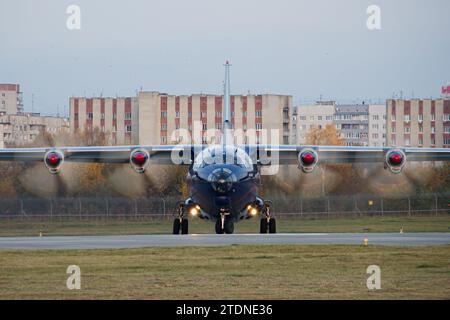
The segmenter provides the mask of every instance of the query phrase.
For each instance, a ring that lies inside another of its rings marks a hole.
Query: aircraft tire
[[[224,230],[226,234],[233,234],[234,232],[234,222],[232,220],[228,219],[226,219],[224,225]]]
[[[268,223],[266,218],[262,218],[260,221],[260,233],[262,234],[266,234],[268,230]]]
[[[276,233],[276,220],[275,218],[271,218],[269,221],[268,230],[269,228],[269,233],[274,234]]]
[[[181,225],[180,220],[179,218],[175,218],[173,224],[173,234],[175,235],[180,233],[180,229]]]
[[[222,234],[224,233],[224,229],[222,229],[222,224],[220,219],[218,219],[215,224],[215,228],[216,234]]]
[[[181,234],[185,234],[184,235],[189,233],[188,230],[188,219],[182,219],[181,226]]]

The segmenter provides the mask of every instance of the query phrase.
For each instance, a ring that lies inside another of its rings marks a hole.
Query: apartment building
[[[7,146],[19,146],[32,143],[40,132],[45,131],[53,134],[57,134],[62,131],[69,132],[69,122],[66,118],[47,116],[42,116],[38,113],[31,113],[9,114],[2,112],[0,114],[0,126],[1,138],[0,145]]]
[[[70,104],[70,112],[69,116],[70,122],[70,127],[73,132],[80,130],[81,131],[91,130],[98,127],[101,131],[109,133],[109,145],[130,145],[139,143],[138,132],[139,134],[138,107],[138,99],[134,97],[97,97],[93,98],[79,97],[71,97],[69,102]]]
[[[450,99],[414,99],[410,100],[400,99],[389,99],[387,102],[387,145],[392,146],[423,147],[450,147]]]
[[[333,119],[335,112],[336,105],[334,101],[329,101],[325,102],[318,102],[312,105],[301,105],[296,107],[297,133],[297,144],[307,144],[306,138],[309,131],[314,128],[324,128],[328,124],[333,124]]]
[[[0,113],[12,114],[16,114],[22,112],[23,110],[22,96],[22,92],[20,92],[20,84],[0,84]]]
[[[70,98],[70,122],[72,130],[82,130],[99,126],[103,131],[112,133],[112,139],[111,144],[162,144],[189,143],[188,138],[197,143],[213,143],[218,142],[214,132],[221,129],[223,118],[223,96],[219,95],[198,94],[177,96],[158,92],[139,92],[138,97],[110,98],[94,98],[76,97]],[[231,96],[231,121],[233,129],[241,129],[244,134],[242,143],[263,143],[268,142],[284,144],[290,144],[292,139],[292,97],[284,95],[263,94],[261,95],[237,95]],[[271,129],[278,129],[277,141],[271,141],[270,136]],[[270,132],[266,141],[265,132]]]

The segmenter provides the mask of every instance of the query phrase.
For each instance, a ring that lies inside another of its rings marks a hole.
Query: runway
[[[362,245],[366,237],[369,245],[407,246],[421,245],[441,245],[450,244],[450,233],[409,233],[405,234],[395,233],[297,233],[293,234],[240,234],[226,235],[204,234],[180,235],[128,235],[106,236],[70,236],[26,237],[0,237],[0,249],[104,249],[125,248],[158,247],[203,246],[246,245],[266,245],[289,244],[308,245],[312,244],[321,245],[339,244]]]

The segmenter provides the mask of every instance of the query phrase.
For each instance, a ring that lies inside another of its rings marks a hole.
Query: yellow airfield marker
[[[368,246],[368,241],[369,241],[367,237],[363,239],[363,244],[364,246]]]

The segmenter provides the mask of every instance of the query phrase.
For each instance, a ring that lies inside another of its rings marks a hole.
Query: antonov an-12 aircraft
[[[257,194],[260,183],[261,167],[270,165],[275,161],[280,165],[297,164],[299,168],[306,173],[312,172],[318,164],[341,163],[381,163],[393,173],[400,173],[407,161],[450,161],[450,149],[440,148],[407,148],[298,145],[250,144],[235,145],[231,126],[230,95],[230,65],[227,60],[225,67],[223,120],[220,143],[213,145],[192,144],[180,145],[110,146],[0,149],[0,160],[9,161],[23,161],[30,162],[43,161],[51,173],[59,173],[64,161],[76,162],[129,163],[137,172],[142,173],[153,165],[164,164],[189,166],[187,177],[190,195],[179,207],[173,225],[173,234],[188,234],[188,216],[195,216],[214,222],[216,234],[233,234],[234,224],[241,220],[260,216],[260,233],[276,233],[276,221],[271,213],[270,201],[266,201]]]

